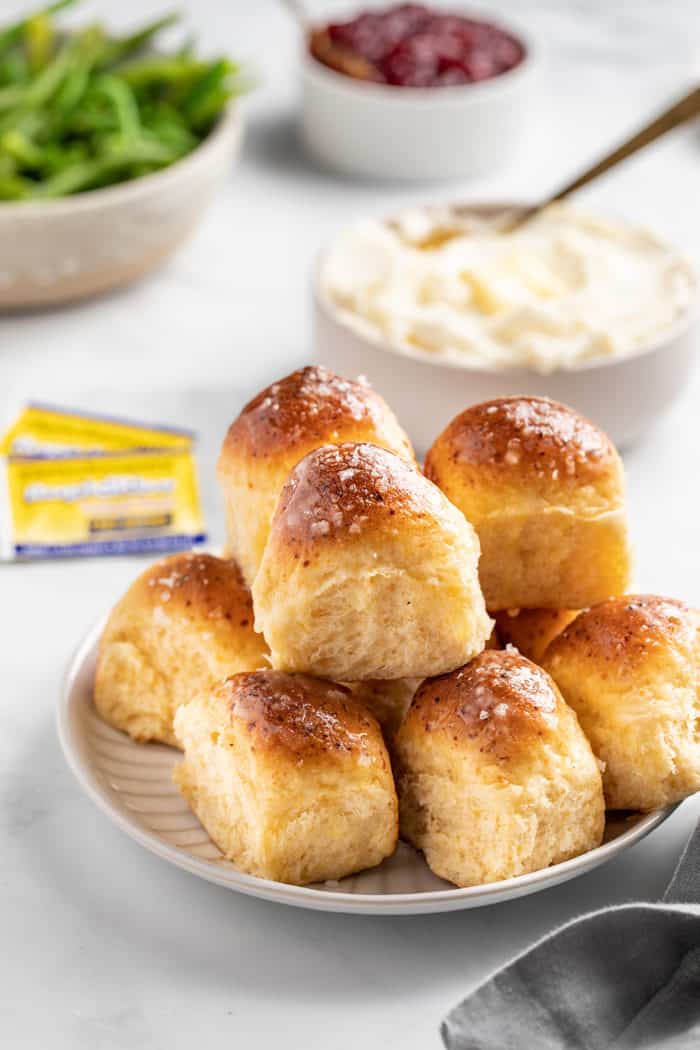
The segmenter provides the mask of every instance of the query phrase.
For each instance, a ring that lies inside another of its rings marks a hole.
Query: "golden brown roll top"
[[[280,491],[291,468],[308,452],[323,445],[351,441],[369,441],[414,462],[414,454],[408,439],[383,399],[364,382],[345,379],[319,366],[310,366],[297,371],[262,391],[244,409],[228,430],[219,458],[218,473],[226,505],[229,549],[241,565],[248,583],[252,583],[260,562],[270,523]]]
[[[700,789],[700,640],[700,612],[680,601],[649,595],[630,595],[607,601],[580,614],[548,647],[542,663],[557,682],[567,702],[574,708],[598,758],[604,763],[604,786],[609,809],[651,809],[675,802]]]
[[[412,526],[423,524],[428,528],[449,510],[451,520],[458,520],[440,490],[428,482],[412,465],[370,443],[345,443],[339,446],[325,446],[306,456],[292,471],[282,492],[273,524],[276,537],[303,549],[323,543],[361,542],[362,533],[387,533],[393,536],[409,521]]]
[[[604,826],[604,806],[600,770],[574,713],[565,704],[554,682],[545,672],[514,651],[485,651],[463,668],[425,682],[418,691],[395,739],[402,835],[424,852],[429,865],[436,874],[464,886],[510,878],[575,856],[600,844]]]
[[[254,631],[252,599],[236,564],[205,553],[180,553],[159,561],[141,574],[114,608],[107,622],[100,643],[94,694],[95,707],[108,722],[138,739],[174,743],[172,724],[175,709],[197,691],[229,673],[267,666],[268,651],[262,636]]]
[[[176,783],[223,854],[242,870],[266,878],[295,883],[337,879],[379,863],[395,850],[398,831],[397,799],[389,759],[378,722],[341,686],[309,677],[270,671],[234,675],[178,710],[174,726],[186,756],[174,773]]]
[[[444,735],[454,743],[464,740],[469,746],[478,748],[479,753],[498,762],[513,762],[520,753],[528,759],[533,745],[540,737],[558,730],[561,713],[570,718],[559,693],[550,677],[533,663],[511,650],[486,650],[459,670],[427,680],[418,690],[409,713],[411,732]]]
[[[651,595],[627,595],[609,600],[579,614],[573,621],[549,647],[546,656],[547,662],[556,663],[566,654],[601,667],[609,664],[609,672],[621,677],[647,669],[652,673],[658,666],[658,661],[667,661],[676,651],[686,663],[697,643],[699,612],[680,600]]]
[[[477,568],[479,545],[473,529],[439,489],[397,455],[372,445],[348,443],[312,451],[295,467],[283,489],[253,591],[256,622],[271,648],[273,666],[286,670],[310,673],[338,680],[418,678],[457,666],[482,649],[491,629],[478,583]]]
[[[222,469],[226,468],[227,455],[237,458],[242,455],[263,459],[296,453],[295,463],[310,449],[325,444],[351,439],[350,432],[376,436],[385,434],[391,448],[410,460],[414,457],[411,445],[386,403],[365,381],[346,379],[320,366],[305,366],[267,387],[248,403],[228,430],[222,449]]]
[[[150,608],[161,608],[166,616],[182,615],[221,625],[226,632],[232,627],[251,628],[253,623],[253,611],[251,594],[235,561],[220,558],[207,553],[182,552],[165,558],[153,565],[136,579],[120,604],[115,608],[111,622],[114,629],[122,616],[126,618],[127,626],[131,623],[135,609],[140,605]],[[243,643],[253,643],[257,654],[261,649],[261,638],[249,632],[242,636]]]
[[[382,750],[376,748],[378,724],[370,712],[360,705],[347,687],[305,675],[292,675],[279,671],[269,670],[230,676],[215,688],[215,692],[228,706],[231,720],[239,720],[242,733],[251,737],[251,746],[270,752],[280,750],[294,761],[313,762],[331,760],[335,764],[345,759],[370,763],[384,760]]]
[[[426,457],[425,472],[463,512],[478,532],[482,548],[480,574],[488,608],[495,612],[509,608],[548,609],[581,608],[625,591],[630,572],[624,504],[624,477],[621,461],[611,441],[591,422],[565,406],[539,397],[506,397],[470,407],[454,419],[437,439]]]
[[[593,486],[607,502],[610,484],[619,473],[619,457],[608,437],[588,420],[567,407],[545,398],[527,397],[503,397],[469,407],[452,420],[429,450],[425,465],[426,473],[445,491],[458,493],[467,488],[472,490],[472,496],[484,513],[499,507],[496,488],[511,488],[519,492],[528,490],[533,499],[555,496],[559,502],[563,490],[569,490],[573,499],[580,486]]]

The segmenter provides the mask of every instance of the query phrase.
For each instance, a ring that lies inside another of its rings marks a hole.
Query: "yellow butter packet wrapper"
[[[125,554],[167,552],[190,548],[206,539],[201,511],[192,443],[180,448],[31,455],[10,455],[1,460],[4,477],[0,477],[0,558],[6,560],[48,558],[61,556]]]
[[[89,451],[121,451],[129,449],[160,449],[190,447],[194,441],[194,433],[183,429],[139,423],[119,418],[75,411],[38,403],[28,403],[0,441],[0,456],[53,456]]]

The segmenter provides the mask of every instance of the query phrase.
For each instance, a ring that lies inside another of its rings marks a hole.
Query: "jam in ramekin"
[[[493,24],[461,15],[444,13],[418,4],[400,4],[378,11],[363,12],[350,21],[329,24],[311,33],[309,43],[311,55],[325,65],[352,78],[397,86],[418,88],[462,85],[487,80],[509,71],[521,62],[525,53],[523,45],[511,35]]]

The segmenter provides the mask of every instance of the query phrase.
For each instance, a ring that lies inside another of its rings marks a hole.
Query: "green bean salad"
[[[60,30],[55,16],[80,0],[58,0],[42,10],[0,30],[0,201],[27,201],[57,198],[130,180],[168,166],[194,149],[213,128],[230,99],[245,87],[239,66],[223,56],[206,60],[198,57],[191,38],[175,51],[164,52],[155,42],[159,33],[177,21],[177,14],[167,15],[124,36],[113,36],[100,24],[91,24],[75,31]]]

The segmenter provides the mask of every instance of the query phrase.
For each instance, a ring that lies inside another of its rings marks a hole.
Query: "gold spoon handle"
[[[679,100],[611,152],[544,201],[525,210],[515,218],[514,226],[520,225],[553,202],[559,201],[571,194],[660,137],[678,126],[700,115],[700,86]]]
[[[700,115],[700,86],[675,103],[614,150],[568,184],[551,197],[550,201],[557,201],[575,191],[668,132],[680,125]]]

